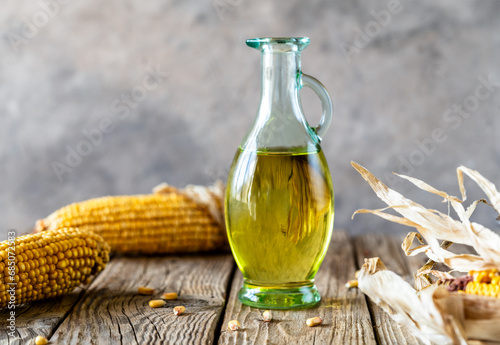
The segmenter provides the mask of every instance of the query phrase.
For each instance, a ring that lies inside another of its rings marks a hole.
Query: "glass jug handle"
[[[331,123],[333,114],[333,106],[331,98],[323,84],[315,78],[311,76],[306,74],[302,74],[302,86],[308,87],[312,89],[320,99],[322,106],[322,116],[319,123],[317,127],[313,127],[321,142],[323,134],[327,131]]]

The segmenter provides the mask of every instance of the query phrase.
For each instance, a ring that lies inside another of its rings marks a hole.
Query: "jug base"
[[[238,297],[241,303],[252,307],[272,309],[289,309],[313,307],[319,303],[321,299],[320,295],[316,287],[313,283],[299,286],[295,285],[271,286],[273,287],[250,284],[245,282],[239,292]]]

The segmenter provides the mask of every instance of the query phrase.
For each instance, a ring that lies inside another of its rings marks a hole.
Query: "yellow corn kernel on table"
[[[271,322],[263,322],[261,310],[243,306],[237,299],[237,293],[243,281],[230,253],[203,255],[131,257],[115,256],[100,274],[87,286],[65,296],[16,307],[14,321],[11,316],[12,309],[0,310],[0,344],[34,344],[35,336],[42,335],[49,339],[51,344],[221,344],[420,344],[417,340],[392,321],[388,315],[370,301],[356,288],[346,288],[345,283],[352,278],[365,257],[379,256],[390,269],[412,280],[412,275],[426,260],[422,256],[407,258],[400,248],[401,239],[378,234],[368,234],[350,238],[346,232],[335,230],[328,253],[316,278],[316,284],[322,296],[322,302],[313,309],[286,311],[273,310]],[[150,300],[159,299],[164,292],[175,292],[179,295],[177,300],[166,300],[165,306],[153,309],[147,304]],[[323,325],[307,328],[306,320],[317,316],[323,318]],[[157,289],[153,295],[141,295],[136,292],[141,285]],[[227,327],[229,320],[238,320],[242,327],[237,331],[230,331]],[[174,315],[173,308],[180,305],[186,308],[180,316]]]

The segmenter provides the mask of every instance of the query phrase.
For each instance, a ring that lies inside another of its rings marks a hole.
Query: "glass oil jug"
[[[225,204],[226,227],[230,245],[236,262],[244,277],[244,283],[239,292],[239,299],[244,304],[261,308],[285,309],[316,305],[320,300],[320,296],[314,284],[314,278],[327,251],[332,233],[334,217],[334,199],[330,173],[320,145],[321,138],[330,124],[333,111],[332,102],[325,88],[319,81],[301,72],[300,59],[301,51],[310,43],[307,37],[294,38],[258,38],[246,40],[247,45],[261,51],[262,71],[262,87],[260,105],[256,118],[237,150],[228,177]],[[304,86],[310,87],[321,100],[323,112],[319,126],[311,128],[303,114],[298,91]]]

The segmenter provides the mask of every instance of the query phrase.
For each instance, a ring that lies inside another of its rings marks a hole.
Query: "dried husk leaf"
[[[383,309],[397,322],[402,325],[413,335],[426,344],[466,344],[463,335],[463,325],[457,325],[453,317],[449,317],[436,307],[433,297],[436,292],[449,294],[446,288],[433,285],[419,292],[414,289],[403,279],[392,271],[386,270],[380,258],[372,258],[365,261],[358,278],[358,287]]]
[[[472,180],[476,182],[480,188],[484,191],[491,203],[495,209],[500,215],[500,194],[493,183],[483,177],[480,173],[476,171],[463,166],[460,166],[457,170],[457,176],[462,197],[465,202],[466,198],[466,191],[464,187],[463,178],[463,173],[469,176]]]
[[[187,185],[184,189],[179,189],[166,183],[163,183],[153,188],[153,193],[158,194],[180,193],[194,201],[198,204],[206,208],[213,218],[219,223],[221,227],[225,227],[223,204],[225,189],[224,184],[220,181],[216,181],[213,186],[191,185]]]
[[[365,168],[356,163],[352,162],[353,166],[370,185],[380,199],[390,206],[384,209],[374,210],[359,210],[354,213],[371,213],[388,220],[401,224],[414,227],[418,230],[420,236],[410,233],[403,243],[403,249],[407,255],[416,255],[423,252],[433,261],[443,263],[454,270],[465,272],[472,270],[482,270],[500,267],[500,237],[482,225],[469,221],[470,216],[479,202],[485,202],[481,200],[474,202],[466,211],[459,199],[435,188],[417,179],[402,175],[397,175],[412,183],[423,190],[440,196],[451,205],[459,217],[460,221],[454,219],[447,215],[436,210],[427,209],[421,205],[410,200],[386,186]],[[456,254],[440,246],[439,240],[443,240],[472,246],[479,255],[465,254]],[[495,188],[482,181],[489,188],[487,194],[495,199],[498,193]],[[383,212],[388,209],[393,209],[404,217],[399,217]],[[422,245],[412,248],[412,243],[416,237]],[[421,240],[425,240],[425,246]]]
[[[397,175],[409,181],[421,189],[444,197],[448,200],[459,217],[465,229],[465,232],[469,240],[468,242],[464,243],[473,247],[477,251],[481,258],[487,260],[492,268],[499,267],[500,265],[500,237],[489,229],[477,223],[471,223],[469,219],[479,202],[488,203],[482,199],[473,202],[466,211],[459,199],[454,197],[450,197],[444,192],[438,191],[424,182],[414,178],[402,175]],[[457,242],[455,239],[447,237],[449,238],[442,238],[452,241]],[[430,212],[438,212],[433,210],[427,210]],[[454,224],[458,223],[457,221],[453,220]],[[464,190],[462,185],[461,189]]]
[[[354,162],[350,162],[353,166],[370,185],[380,199],[409,221],[425,228],[432,227],[438,238],[444,238],[451,232],[455,233],[455,242],[467,244],[468,239],[463,230],[464,226],[458,221],[450,230],[450,222],[452,225],[455,221],[447,215],[437,211],[432,212],[421,205],[413,201],[406,198],[399,193],[389,188],[373,175],[365,168]]]
[[[427,287],[432,285],[432,283],[427,275],[414,275],[415,281],[415,289],[416,287],[417,291],[420,291]]]
[[[402,248],[404,252],[407,256],[412,256],[425,252],[430,247],[426,245],[423,245],[424,241],[420,233],[416,232],[409,232],[403,241],[402,246]],[[415,238],[417,238],[419,242],[422,244],[415,247],[412,247]]]
[[[386,270],[385,266],[380,258],[376,257],[367,259],[364,260],[363,269],[364,269],[366,273],[371,274],[377,273],[377,272]],[[361,273],[359,271],[358,275]]]
[[[427,270],[419,270],[416,275],[417,277],[421,275],[432,275],[438,279],[441,280],[452,279],[455,277],[448,272],[437,271],[439,270],[425,269]]]

